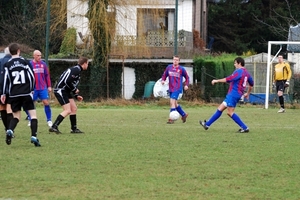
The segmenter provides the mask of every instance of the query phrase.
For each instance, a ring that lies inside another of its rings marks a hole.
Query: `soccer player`
[[[79,91],[77,87],[80,79],[80,75],[83,70],[87,70],[88,66],[88,59],[85,57],[80,57],[77,65],[67,69],[61,75],[54,89],[54,93],[63,110],[57,117],[51,128],[50,127],[49,132],[55,132],[56,134],[60,134],[58,127],[65,117],[70,116],[71,129],[71,133],[85,133],[77,128],[77,119],[76,117],[77,107],[75,103],[74,98],[79,101],[83,101],[83,97],[79,95]]]
[[[278,112],[279,113],[284,113],[285,111],[283,93],[284,95],[285,87],[286,89],[289,85],[289,82],[292,74],[289,63],[285,62],[284,63],[283,57],[282,55],[278,55],[278,64],[275,65],[274,77],[273,81],[273,85],[276,89],[278,97],[279,97],[280,109]]]
[[[49,99],[49,94],[52,90],[51,86],[50,75],[49,70],[46,63],[40,59],[42,55],[39,50],[35,50],[33,53],[33,60],[30,61],[31,65],[32,65],[35,77],[35,87],[33,95],[33,100],[36,101],[39,99],[42,100],[44,107],[44,111],[45,113],[48,126],[51,127],[52,125],[52,119],[51,121],[52,115],[51,110],[48,99]],[[30,126],[30,115],[28,115],[29,119],[29,123],[28,126]]]
[[[235,112],[235,108],[237,103],[238,103],[242,96],[249,98],[250,93],[254,84],[253,78],[249,73],[244,66],[245,62],[243,58],[237,57],[234,61],[235,70],[230,76],[220,79],[216,79],[212,80],[212,86],[216,83],[230,83],[229,89],[225,99],[219,106],[216,111],[207,122],[206,120],[198,122],[202,125],[205,130],[206,130],[221,116],[223,111],[227,108],[227,115],[233,120],[237,123],[240,128],[237,132],[244,133],[249,132],[249,129]],[[248,88],[247,93],[244,94],[244,90],[248,84]]]
[[[10,103],[13,114],[13,118],[10,122],[8,128],[6,132],[6,141],[7,145],[11,145],[11,140],[14,136],[14,131],[20,119],[22,107],[30,113],[31,119],[31,142],[37,147],[41,146],[37,137],[37,132],[38,122],[34,102],[32,99],[32,93],[34,89],[35,80],[34,79],[34,73],[30,64],[30,62],[20,56],[20,48],[17,43],[13,43],[9,45],[9,50],[11,54],[12,58],[5,63],[4,68],[5,72],[4,73],[3,92],[2,90],[1,100],[3,104],[6,102],[6,94],[9,94],[8,103]]]
[[[162,80],[161,82],[164,86],[167,77],[169,77],[169,83],[170,103],[170,113],[173,111],[178,111],[181,116],[182,122],[185,123],[188,116],[188,114],[184,112],[182,108],[178,103],[178,98],[180,94],[182,94],[184,87],[184,90],[188,90],[189,81],[189,77],[184,67],[179,65],[180,60],[179,56],[175,55],[174,57],[173,55],[173,64],[168,65],[165,70],[162,76]],[[173,124],[174,122],[175,121],[169,118],[167,124]],[[185,77],[185,84],[183,84],[183,77]]]
[[[5,131],[7,131],[10,121],[13,117],[13,116],[10,104],[7,104],[7,100],[3,105],[1,101],[0,102],[0,110],[2,122],[5,128]],[[0,94],[2,94],[3,85],[4,77],[4,65],[11,57],[11,53],[10,55],[9,49],[7,46],[4,50],[5,55],[4,57],[0,59]]]

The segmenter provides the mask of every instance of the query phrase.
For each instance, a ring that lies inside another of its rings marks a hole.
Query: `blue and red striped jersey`
[[[34,62],[32,59],[30,62],[33,68],[35,79],[35,90],[43,90],[49,87],[51,87],[50,75],[49,70],[45,62],[43,61],[38,62]]]
[[[189,85],[189,77],[185,68],[179,65],[178,67],[174,67],[173,64],[171,64],[167,66],[162,76],[162,80],[165,81],[168,76],[169,80],[169,92],[173,92],[180,91],[180,94],[183,90],[183,77],[185,77],[185,85]]]
[[[245,89],[247,85],[247,83],[251,86],[255,85],[252,77],[246,69],[247,68],[238,68],[240,69],[236,69],[230,76],[226,77],[226,82],[230,83],[229,89],[228,90],[228,94],[230,94],[236,96],[240,96],[244,94]]]

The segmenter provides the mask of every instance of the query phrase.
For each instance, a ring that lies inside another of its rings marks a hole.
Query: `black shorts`
[[[280,81],[276,81],[276,90],[277,92],[280,91],[284,92],[285,90],[285,84],[286,80],[278,80]]]
[[[22,107],[23,107],[24,110],[33,110],[35,109],[35,105],[31,95],[27,95],[29,96],[12,97],[10,97],[8,103],[11,104],[11,108],[13,112],[21,111]]]
[[[64,90],[54,90],[54,94],[56,98],[60,104],[62,106],[71,102],[68,100],[74,98],[74,95],[70,92],[68,92]]]

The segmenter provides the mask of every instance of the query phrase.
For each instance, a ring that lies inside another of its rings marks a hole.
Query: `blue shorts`
[[[48,89],[47,88],[43,90],[34,90],[33,97],[33,101],[37,101],[38,99],[42,100],[46,100],[49,99]]]
[[[226,107],[236,107],[236,105],[239,101],[241,97],[241,96],[226,95],[225,100],[222,102],[224,103]]]
[[[174,92],[170,92],[170,98],[173,99],[178,100],[178,98],[181,93],[180,91],[176,91]]]

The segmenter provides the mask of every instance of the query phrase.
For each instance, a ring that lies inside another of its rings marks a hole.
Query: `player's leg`
[[[0,110],[2,122],[4,126],[5,130],[5,132],[8,128],[7,119],[7,115],[6,106],[7,105],[0,103]]]
[[[69,94],[63,91],[59,91],[59,92],[54,91],[55,96],[60,104],[62,106],[63,110],[57,117],[52,126],[49,130],[49,132],[54,132],[58,134],[62,133],[58,130],[58,127],[62,121],[63,121],[65,117],[71,113],[71,109],[69,99]]]
[[[37,115],[35,107],[34,102],[31,98],[30,96],[26,97],[25,98],[25,103],[23,105],[24,109],[26,109],[31,117],[31,126],[30,124],[31,132],[31,143],[32,143],[37,147],[41,146],[38,138],[37,137],[38,122]]]
[[[69,133],[84,133],[84,132],[77,128],[77,114],[76,116],[77,110],[77,106],[73,98],[68,100],[70,101],[71,112],[70,116],[71,132]]]
[[[45,113],[48,126],[51,127],[52,125],[52,113],[49,102],[49,95],[47,87],[46,89],[40,91],[39,97],[42,101],[44,106],[44,111]]]
[[[280,107],[280,111],[279,109],[278,113],[283,113],[285,112],[284,99],[283,95],[284,93],[284,82],[282,81],[278,81],[277,83],[276,81],[277,93],[279,99]]]
[[[11,140],[14,136],[14,130],[16,127],[19,121],[20,117],[20,113],[22,105],[22,99],[18,98],[15,98],[11,99],[10,97],[10,104],[9,108],[12,113],[12,118],[9,122],[7,131],[6,132],[6,141],[7,145],[9,145],[11,144]]]
[[[225,100],[219,105],[216,111],[210,118],[207,122],[206,120],[202,121],[200,120],[199,122],[202,127],[203,125],[203,127],[206,131],[215,121],[219,119],[219,118],[222,114],[222,113],[227,107],[228,96],[226,96]]]
[[[239,125],[240,129],[237,131],[242,133],[246,132],[249,132],[249,129],[236,113],[234,112],[235,110],[235,108],[240,98],[239,96],[231,96],[230,101],[228,101],[227,108],[227,114],[235,123]]]

